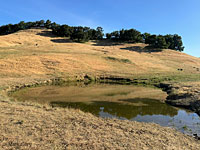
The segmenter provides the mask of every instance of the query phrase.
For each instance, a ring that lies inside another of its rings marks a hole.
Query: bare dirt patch
[[[186,83],[162,84],[167,87],[163,88],[168,92],[167,100],[166,102],[172,105],[189,109],[199,114],[200,116],[200,82],[184,82]]]

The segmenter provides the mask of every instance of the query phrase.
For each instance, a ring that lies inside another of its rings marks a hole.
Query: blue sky
[[[103,27],[105,32],[108,32],[124,28],[126,29],[130,28],[134,28],[142,32],[149,32],[153,34],[174,34],[176,33],[182,36],[185,48],[185,52],[194,56],[200,57],[200,37],[199,39],[200,31],[200,0],[122,0],[53,0],[7,0],[1,2],[0,9],[0,25],[11,23],[17,23],[20,21],[34,21],[43,19],[45,20],[49,19],[57,23],[62,24],[66,24],[75,26],[78,25],[88,26],[94,28],[98,26]]]

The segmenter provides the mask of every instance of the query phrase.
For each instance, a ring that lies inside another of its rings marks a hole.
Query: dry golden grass
[[[161,52],[149,52],[143,48],[145,44],[134,44],[110,45],[106,42],[95,43],[95,41],[83,44],[79,43],[73,43],[66,39],[55,37],[48,30],[42,29],[31,29],[4,36],[0,36],[0,89],[13,85],[29,83],[38,80],[45,80],[55,77],[61,77],[65,78],[73,77],[82,78],[86,74],[93,76],[98,76],[102,75],[111,76],[131,77],[149,74],[149,75],[164,74],[199,74],[198,68],[200,68],[200,59],[186,54],[170,50],[165,50]],[[168,128],[164,128],[154,124],[139,123],[135,122],[114,120],[107,120],[95,117],[90,114],[75,110],[67,109],[54,109],[44,106],[35,106],[24,103],[11,102],[0,95],[0,149],[53,149],[81,149],[174,149],[200,149],[200,143],[194,139]],[[181,72],[176,69],[184,69]]]
[[[194,99],[199,100],[200,100],[200,82],[182,82],[184,83],[173,84],[173,88],[172,93],[179,95],[184,94],[190,94],[194,97],[197,97]]]
[[[37,106],[25,104],[19,104],[5,101],[1,101],[0,106],[0,149],[4,150],[13,149],[47,150],[78,149],[138,149],[145,150],[149,149],[156,150],[166,149],[171,150],[195,150],[200,149],[200,143],[191,137],[189,137],[172,129],[159,126],[155,124],[142,123],[130,121],[124,121],[98,118],[90,114],[81,112],[81,111],[70,109],[54,109],[44,106]]]
[[[144,44],[133,44],[111,45],[107,42],[89,42],[84,44],[80,43],[73,43],[66,39],[55,37],[48,30],[42,29],[31,29],[29,30],[20,31],[16,33],[4,36],[0,36],[0,75],[2,78],[1,85],[5,82],[9,82],[11,78],[16,78],[15,82],[27,77],[34,79],[45,79],[57,76],[67,77],[72,76],[83,76],[87,74],[94,76],[107,75],[133,77],[137,75],[146,74],[169,74],[167,73],[176,74],[199,74],[198,68],[200,68],[200,59],[183,53],[170,50],[165,50],[161,52],[148,51],[143,49]],[[183,71],[179,71],[176,69],[183,69]],[[121,60],[128,60],[128,62],[124,61],[118,61]],[[113,60],[107,58],[115,58]]]

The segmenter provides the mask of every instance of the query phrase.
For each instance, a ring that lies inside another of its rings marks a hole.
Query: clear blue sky
[[[102,26],[105,32],[122,29],[134,28],[142,32],[149,32],[153,34],[174,34],[176,33],[182,36],[185,48],[185,52],[194,56],[200,57],[200,0],[122,0],[53,0],[2,0],[0,7],[0,25],[11,23],[17,23],[20,21],[34,21],[43,19],[45,20],[49,19],[59,24],[78,25],[88,26],[94,28],[98,26]]]

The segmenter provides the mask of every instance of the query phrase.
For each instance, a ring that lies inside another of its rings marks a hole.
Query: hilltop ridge
[[[172,49],[178,51],[183,51],[185,47],[183,45],[182,38],[180,35],[176,34],[158,35],[147,33],[147,32],[142,34],[141,32],[135,29],[122,29],[119,31],[112,31],[114,32],[104,34],[103,32],[103,28],[98,26],[95,30],[89,27],[79,26],[70,26],[66,24],[61,25],[54,22],[53,23],[49,20],[43,21],[45,20],[39,20],[41,21],[30,22],[26,22],[22,21],[17,24],[9,24],[1,26],[0,27],[0,35],[6,35],[17,32],[17,31],[35,28],[44,28],[51,29],[53,34],[60,37],[67,37],[73,41],[78,42],[87,42],[90,40],[102,40],[105,34],[106,38],[106,39],[119,42],[138,43],[144,43],[149,45],[150,47],[164,49]]]

